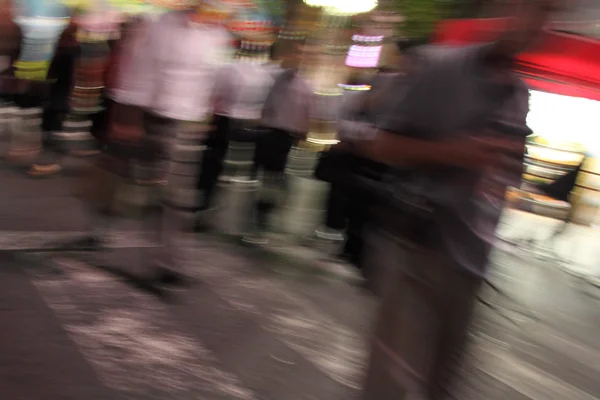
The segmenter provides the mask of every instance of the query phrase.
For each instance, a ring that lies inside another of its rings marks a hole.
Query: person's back
[[[151,69],[148,83],[149,109],[153,112],[164,117],[182,120],[200,120],[206,118],[211,111],[209,101],[218,68],[227,60],[230,37],[225,29],[217,25],[194,24],[184,12],[173,12],[164,16],[156,22],[150,35],[153,54],[147,67]]]
[[[274,83],[266,100],[262,115],[264,125],[270,128],[277,129],[288,132],[293,135],[303,137],[308,133],[310,114],[312,96],[313,96],[311,88],[297,70],[293,69],[285,69],[276,76]]]
[[[264,65],[245,62],[232,63],[220,74],[218,79],[224,81],[218,90],[222,93],[217,94],[217,98],[226,97],[225,104],[220,112],[232,118],[240,120],[260,120],[264,104],[274,80],[270,72],[266,69]]]
[[[127,43],[130,54],[124,53],[120,70],[121,75],[112,91],[113,100],[119,103],[141,107],[161,117],[177,120],[197,121],[205,119],[212,111],[210,98],[218,68],[225,63],[230,55],[230,36],[224,28],[216,24],[193,23],[189,12],[171,12],[161,16],[156,20],[146,19],[137,26],[137,30]]]

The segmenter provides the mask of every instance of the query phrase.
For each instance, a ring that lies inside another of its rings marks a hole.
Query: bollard
[[[258,192],[260,187],[260,183],[257,179],[243,178],[236,178],[227,180],[220,180],[219,187],[220,192],[217,201],[219,205],[215,211],[216,215],[214,219],[215,223],[215,228],[227,235],[239,236],[243,236],[254,230],[255,212],[255,206]]]
[[[67,154],[77,156],[84,156],[97,154],[97,142],[90,132],[92,126],[92,122],[84,117],[78,117],[70,114],[67,119],[63,124],[63,131],[53,133],[53,138],[56,142],[59,150]]]
[[[175,232],[192,231],[196,221],[196,211],[200,208],[201,202],[200,195],[196,187],[197,177],[200,170],[203,157],[206,147],[201,142],[202,138],[196,134],[183,132],[177,135],[174,143],[170,150],[170,156],[166,166],[166,184],[163,195],[165,204],[165,218],[173,222]]]
[[[234,141],[230,141],[224,163],[224,169],[220,179],[221,181],[236,180],[243,180],[247,179],[251,176],[252,172],[253,158],[255,145],[254,143],[248,142]]]
[[[288,164],[286,169],[288,194],[287,199],[280,211],[275,217],[278,225],[286,233],[302,237],[312,237],[316,228],[322,224],[323,212],[328,184],[314,179],[313,174],[318,154],[295,146],[290,152]]]
[[[93,114],[102,111],[102,104],[101,95],[104,88],[104,76],[106,68],[106,62],[110,53],[110,49],[108,44],[105,40],[95,41],[81,41],[85,38],[80,37],[80,55],[77,61],[74,74],[74,85],[71,93],[70,106],[73,112],[85,114]]]
[[[231,141],[227,153],[224,163],[224,170],[219,179],[217,205],[215,219],[215,228],[228,235],[243,236],[251,230],[255,220],[254,215],[256,198],[260,184],[252,172],[254,149],[254,144],[250,142]],[[211,213],[214,211],[207,211],[204,213]]]
[[[315,229],[315,238],[313,246],[322,253],[330,257],[336,258],[340,254],[342,253],[346,240],[346,236],[343,231],[329,228],[325,226]]]
[[[0,142],[1,146],[0,151],[0,157],[7,158],[10,150],[13,136],[13,131],[14,123],[18,109],[14,104],[10,103],[4,103],[0,108]]]
[[[42,116],[42,108],[34,107],[36,108],[21,108],[16,110],[15,118],[12,121],[12,131],[7,158],[10,163],[16,166],[29,166],[33,160],[37,157],[41,150],[42,146],[41,128]]]

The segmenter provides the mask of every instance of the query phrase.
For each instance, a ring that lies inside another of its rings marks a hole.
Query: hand
[[[432,150],[436,152],[433,157],[442,159],[442,164],[446,164],[473,169],[486,168],[490,166],[500,165],[508,158],[521,158],[524,153],[524,143],[511,140],[494,138],[480,138],[468,137],[434,145]]]
[[[377,133],[377,128],[371,124],[366,122],[353,121],[347,120],[343,120],[338,123],[339,136],[342,141],[351,142],[360,142],[369,141],[374,139]]]
[[[355,148],[365,157],[381,163],[399,167],[416,166],[456,167],[471,169],[481,169],[498,164],[502,157],[522,158],[524,151],[524,143],[521,141],[492,138],[471,137],[465,136],[444,142],[422,140],[385,131],[378,131],[373,140],[363,142]]]

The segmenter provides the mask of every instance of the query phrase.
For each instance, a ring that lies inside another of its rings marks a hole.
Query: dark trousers
[[[67,50],[56,53],[49,72],[49,78],[55,79],[50,88],[49,98],[44,109],[42,127],[44,131],[60,131],[65,117],[69,109],[69,99],[71,88],[73,84],[73,76],[77,54],[75,50]]]
[[[263,174],[263,189],[256,204],[257,216],[257,222],[260,228],[266,228],[269,218],[272,213],[283,200],[287,193],[287,185],[285,172],[288,156],[294,142],[294,136],[289,132],[279,129],[270,128],[265,130],[263,134],[256,139],[253,169],[253,175],[257,177],[261,171]]]
[[[108,144],[108,109],[114,106],[115,102],[103,95],[101,102],[104,108],[100,111],[91,115],[92,124],[91,131],[92,136],[96,139],[102,148],[106,147]]]
[[[373,194],[358,187],[351,187],[334,183],[331,185],[327,200],[326,209],[326,227],[339,231],[346,230],[347,237],[343,251],[343,256],[347,257],[352,264],[361,268],[361,257],[364,245],[363,232],[365,226],[368,220],[369,210],[373,202]]]
[[[212,205],[214,194],[218,179],[224,168],[224,163],[227,151],[229,145],[228,134],[230,127],[230,118],[223,116],[215,116],[213,120],[214,122],[214,127],[205,141],[206,150],[203,158],[197,186],[203,195],[204,199],[201,209],[209,209]]]
[[[189,123],[161,117],[150,114],[145,114],[143,123],[146,135],[142,141],[142,151],[136,161],[153,175],[152,171],[166,177],[167,185],[163,193],[160,223],[155,229],[159,246],[157,254],[153,257],[152,262],[159,268],[181,273],[180,259],[181,251],[178,236],[184,230],[191,229],[198,207],[191,195],[197,191],[193,182],[197,182],[197,165],[193,165],[189,160],[182,160],[176,153],[174,144],[191,145],[196,145],[204,139],[206,125],[202,123]]]
[[[49,99],[45,102],[42,119],[42,130],[44,151],[41,162],[51,162],[56,161],[53,152],[55,148],[51,133],[63,130],[63,124],[69,109],[69,96],[73,80],[73,74],[76,56],[75,51],[64,51],[56,54],[50,69],[49,76],[56,79],[50,88]]]
[[[412,243],[404,239],[400,230],[389,229],[394,211],[378,210],[377,222],[369,228],[367,235],[366,260],[372,280],[382,298],[372,343],[371,357],[363,396],[363,400],[436,400],[449,399],[455,385],[462,379],[469,379],[460,373],[466,346],[468,330],[482,279],[471,274],[456,264],[451,258],[427,245]]]
[[[343,251],[343,256],[347,257],[351,263],[360,268],[364,244],[364,230],[369,218],[371,208],[377,198],[372,187],[366,184],[370,182],[374,185],[381,180],[384,169],[384,166],[354,156],[351,161],[346,163],[347,171],[339,170],[345,176],[339,176],[332,181],[326,204],[326,226],[335,230],[346,230],[347,238]]]

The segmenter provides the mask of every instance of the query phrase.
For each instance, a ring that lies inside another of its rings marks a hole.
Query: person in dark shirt
[[[330,167],[338,172],[326,179],[331,185],[326,204],[326,231],[317,230],[317,236],[335,242],[344,242],[340,257],[359,268],[367,280],[369,273],[363,262],[364,230],[369,218],[369,210],[378,197],[377,190],[387,168],[385,164],[352,153],[344,150],[347,144],[355,140],[352,136],[355,132],[353,126],[360,123],[374,124],[382,111],[395,95],[406,71],[410,69],[411,64],[410,49],[423,42],[402,40],[397,43],[398,51],[402,58],[400,62],[380,68],[374,77],[351,76],[347,86],[352,89],[368,86],[370,90],[347,90],[344,94],[339,113],[338,133],[340,145],[333,148],[327,155],[336,158],[337,167]],[[345,241],[342,234],[345,230]]]
[[[400,92],[371,128],[365,125],[362,130],[372,129],[372,133],[362,135],[371,139],[356,144],[356,152],[388,165],[395,171],[390,175],[388,200],[376,208],[374,218],[376,222],[368,234],[369,263],[379,267],[382,302],[372,349],[371,361],[363,398],[367,400],[415,399],[434,400],[454,398],[453,387],[460,384],[468,385],[468,376],[460,375],[464,350],[478,291],[485,278],[492,237],[502,209],[502,198],[498,198],[512,179],[519,180],[522,166],[510,169],[511,161],[522,159],[527,128],[528,98],[527,88],[511,70],[514,57],[535,42],[556,2],[547,0],[522,0],[514,3],[515,14],[507,19],[507,28],[494,43],[460,47],[437,45],[414,49],[418,66],[409,75]]]

